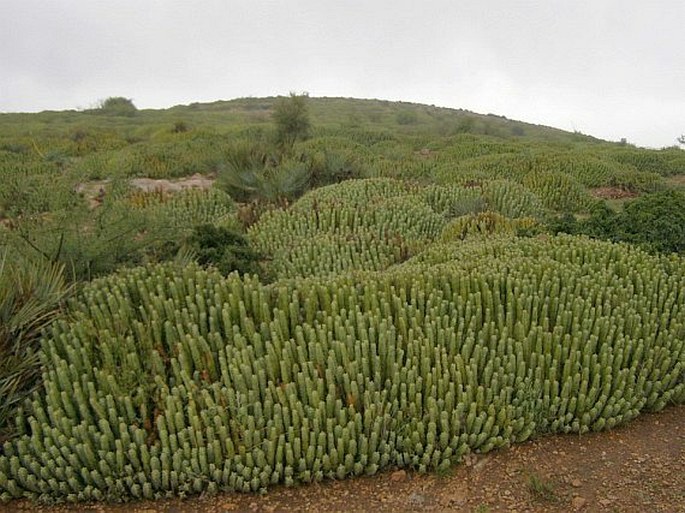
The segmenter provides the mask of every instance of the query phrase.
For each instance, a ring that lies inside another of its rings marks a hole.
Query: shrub
[[[100,102],[99,106],[96,110],[100,113],[109,115],[120,116],[126,116],[130,117],[135,115],[137,113],[137,109],[132,100],[124,97],[110,97]]]
[[[306,139],[310,136],[311,128],[307,104],[308,93],[298,94],[291,92],[289,97],[280,97],[275,106],[273,116],[276,126],[276,133],[277,141],[282,147],[289,148],[298,140],[302,140]]]
[[[397,112],[396,119],[397,123],[401,125],[415,125],[418,121],[418,117],[416,111],[412,110],[405,109]]]
[[[440,237],[441,241],[446,242],[462,240],[469,236],[479,235],[484,236],[496,234],[509,234],[514,235],[520,233],[536,233],[539,228],[536,220],[532,218],[528,217],[516,219],[510,219],[498,213],[489,211],[479,213],[461,216],[454,219],[447,224],[443,230]]]
[[[23,401],[37,386],[40,378],[39,341],[42,331],[60,314],[63,301],[71,289],[65,283],[62,266],[42,262],[35,264],[25,262],[10,263],[6,254],[0,258],[0,399],[0,444],[14,434],[14,422],[17,409]]]
[[[561,232],[585,234],[595,238],[606,239],[617,242],[628,242],[640,245],[653,251],[664,252],[685,252],[685,193],[674,191],[664,191],[643,196],[626,204],[622,212],[616,213],[604,203],[599,203],[592,208],[588,218],[578,221],[570,214],[551,223],[550,228],[553,233]]]
[[[623,228],[623,234],[619,235],[619,240],[643,244],[657,251],[666,252],[685,252],[685,193],[674,191],[665,191],[643,196],[625,205],[618,224]]]
[[[196,254],[197,262],[203,265],[212,265],[225,275],[237,270],[241,274],[250,273],[257,274],[260,270],[258,263],[260,258],[258,253],[251,248],[246,237],[234,230],[226,227],[220,227],[209,224],[204,224],[196,227],[187,240],[188,247]]]

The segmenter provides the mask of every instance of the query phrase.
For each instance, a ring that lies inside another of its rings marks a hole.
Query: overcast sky
[[[158,108],[181,104],[249,96],[260,97],[307,90],[311,96],[338,96],[411,101],[487,113],[579,131],[614,141],[623,137],[638,145],[658,147],[676,145],[676,138],[685,132],[685,0],[391,0],[0,0],[0,111],[31,111],[85,108],[108,96],[131,97],[139,108]]]

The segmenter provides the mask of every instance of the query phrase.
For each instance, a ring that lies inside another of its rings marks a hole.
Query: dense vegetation
[[[121,500],[223,490],[258,491],[276,482],[289,484],[373,473],[388,467],[444,470],[472,451],[484,452],[547,433],[579,433],[610,428],[640,414],[685,401],[685,152],[679,149],[647,150],[499,118],[412,104],[313,98],[294,94],[287,98],[239,100],[153,111],[139,110],[126,98],[110,98],[91,111],[0,115],[0,393],[0,498],[28,497],[45,501]]]

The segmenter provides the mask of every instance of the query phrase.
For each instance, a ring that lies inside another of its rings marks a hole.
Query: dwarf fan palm
[[[64,280],[63,267],[50,263],[12,263],[5,254],[0,261],[0,398],[0,441],[11,435],[10,421],[14,410],[20,405],[23,399],[35,389],[40,374],[39,355],[39,339],[44,328],[56,318],[70,289]]]

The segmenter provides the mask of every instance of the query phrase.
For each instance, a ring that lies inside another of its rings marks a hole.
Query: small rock
[[[602,499],[598,501],[601,506],[607,507],[612,504],[613,501],[612,501],[608,499]]]
[[[390,475],[390,480],[394,482],[401,482],[407,479],[407,474],[405,470],[399,470],[394,472]]]
[[[575,479],[571,482],[571,486],[575,487],[573,488],[578,488],[582,486],[582,483],[580,479]]]
[[[572,499],[572,507],[575,509],[580,509],[584,507],[586,505],[587,501],[584,497],[577,496]]]
[[[477,460],[473,465],[473,470],[478,471],[480,470],[489,462],[490,458],[489,456],[485,456]]]
[[[424,505],[427,501],[425,496],[421,494],[413,492],[409,497],[409,501],[412,505],[419,506]]]

